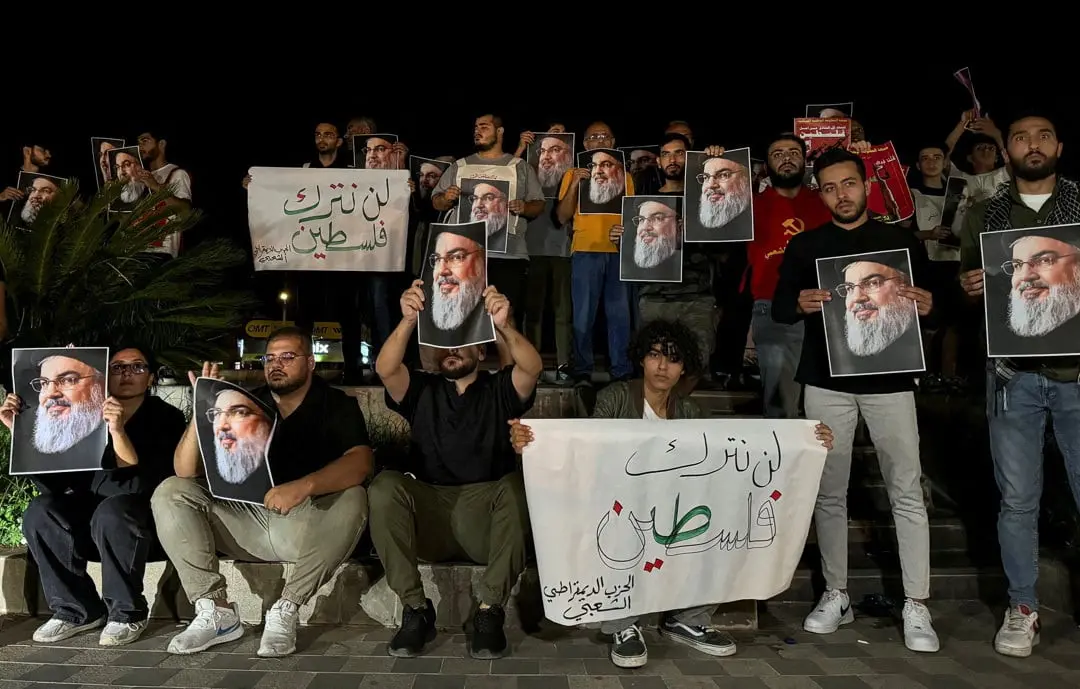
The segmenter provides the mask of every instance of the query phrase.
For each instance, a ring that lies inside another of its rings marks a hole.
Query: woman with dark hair
[[[108,366],[108,394],[101,414],[110,434],[99,471],[49,474],[33,477],[41,494],[31,502],[23,516],[23,534],[40,574],[42,586],[53,617],[33,633],[34,642],[52,643],[104,626],[98,642],[104,646],[120,646],[137,640],[146,627],[150,611],[142,590],[145,565],[154,552],[160,559],[149,500],[156,486],[173,473],[172,456],[186,426],[183,412],[150,393],[155,369],[146,349],[129,347],[114,349]],[[9,395],[0,408],[0,419],[9,429],[24,403],[18,395]],[[100,596],[86,569],[88,559],[102,563],[102,591]]]
[[[702,410],[689,395],[696,377],[701,373],[702,361],[697,337],[681,322],[658,319],[650,322],[637,331],[631,341],[630,358],[638,366],[638,376],[629,381],[612,383],[599,392],[592,418],[661,420],[703,418]],[[684,610],[670,611],[661,616],[659,632],[671,640],[712,656],[730,656],[736,653],[736,644],[732,637],[709,624],[717,605],[705,605]],[[635,616],[601,623],[601,632],[614,638],[609,658],[619,668],[638,668],[645,665],[648,658],[646,645]],[[519,454],[533,438],[531,429],[517,420],[511,420],[511,442]],[[832,448],[832,432],[827,426],[817,425],[816,436],[827,449]]]

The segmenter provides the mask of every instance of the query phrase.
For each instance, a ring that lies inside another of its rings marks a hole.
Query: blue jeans
[[[798,418],[798,411],[801,385],[794,380],[800,359],[805,327],[803,321],[792,325],[778,323],[771,317],[771,300],[756,300],[754,304],[752,318],[752,333],[758,361],[763,389],[764,414],[766,418]]]
[[[619,253],[575,252],[571,260],[571,291],[573,310],[573,331],[574,377],[587,377],[592,375],[594,367],[592,335],[598,309],[602,299],[607,323],[608,347],[611,364],[610,374],[614,378],[630,377],[633,370],[628,353],[631,325],[631,314],[627,286],[619,278]]]
[[[1012,605],[1025,605],[1037,610],[1036,589],[1039,551],[1038,534],[1039,509],[1043,488],[1043,448],[1047,419],[1052,420],[1056,441],[1064,458],[1069,482],[1075,502],[1080,506],[1080,384],[1057,382],[1035,372],[1018,372],[1006,383],[991,368],[987,376],[986,409],[995,477],[1002,497],[998,522],[998,535],[1004,569],[1009,582],[1009,596]]]

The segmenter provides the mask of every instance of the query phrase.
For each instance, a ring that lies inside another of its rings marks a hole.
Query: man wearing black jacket
[[[854,620],[847,590],[847,494],[854,434],[860,412],[868,425],[886,482],[897,531],[906,601],[903,612],[905,643],[911,651],[936,652],[940,646],[925,601],[929,596],[929,528],[922,491],[913,376],[909,374],[831,377],[822,312],[823,302],[830,300],[830,291],[818,288],[816,259],[908,248],[914,285],[927,274],[927,256],[912,232],[869,219],[867,212],[868,185],[863,160],[848,151],[837,149],[824,153],[814,165],[821,196],[833,217],[833,222],[793,237],[786,249],[773,302],[773,319],[789,325],[806,319],[806,331],[796,380],[806,386],[805,405],[808,418],[817,419],[834,430],[836,444],[829,452],[821,478],[815,512],[815,524],[827,589],[813,612],[804,620],[804,630],[825,635]],[[932,294],[911,285],[899,288],[898,297],[916,302],[919,315],[925,317],[932,309]]]
[[[32,501],[23,515],[23,532],[41,577],[42,586],[53,617],[33,633],[37,643],[54,643],[105,625],[98,642],[104,646],[126,645],[138,639],[147,625],[149,610],[143,591],[144,568],[153,551],[158,553],[149,497],[163,480],[173,474],[172,454],[184,430],[184,413],[149,392],[154,376],[149,354],[134,348],[121,348],[112,355],[108,372],[108,397],[101,412],[110,432],[101,470],[94,472],[70,472],[39,475],[32,478],[41,495]],[[10,429],[24,402],[16,395],[9,395],[0,409],[0,421]],[[100,596],[86,570],[87,559],[100,559],[102,566],[102,591]]]

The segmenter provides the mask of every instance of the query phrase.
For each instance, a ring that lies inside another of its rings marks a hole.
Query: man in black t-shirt
[[[270,334],[264,359],[266,386],[252,392],[276,412],[277,420],[268,455],[274,486],[266,494],[263,507],[213,498],[207,486],[193,418],[173,456],[177,477],[166,480],[153,495],[152,504],[160,540],[196,610],[196,617],[186,629],[171,640],[168,652],[188,655],[241,637],[244,632],[237,606],[228,602],[226,583],[218,569],[217,552],[247,560],[291,563],[280,599],[267,612],[258,656],[277,657],[294,653],[299,608],[311,599],[356,546],[367,517],[367,499],[362,485],[372,470],[372,452],[364,418],[356,400],[313,375],[315,365],[310,334],[289,326]],[[203,376],[217,377],[217,365],[203,365]]]
[[[476,369],[485,352],[477,346],[439,350],[438,374],[410,370],[402,363],[420,312],[426,307],[422,281],[417,280],[401,297],[402,319],[379,354],[376,370],[386,388],[386,406],[402,415],[412,426],[408,466],[381,472],[370,485],[371,536],[385,569],[388,584],[404,605],[402,625],[388,647],[391,655],[401,657],[417,656],[435,636],[435,610],[425,597],[416,560],[439,561],[466,559],[488,565],[476,594],[479,600],[470,652],[475,659],[500,658],[506,649],[503,606],[524,567],[529,526],[523,477],[505,427],[510,419],[518,418],[532,407],[542,363],[539,353],[513,326],[509,301],[491,285],[483,291],[484,305],[514,364],[492,374]]]
[[[185,426],[183,412],[149,393],[156,368],[150,363],[149,354],[137,348],[117,348],[108,365],[108,396],[100,412],[110,438],[102,458],[101,470],[90,472],[75,471],[34,475],[31,479],[41,494],[30,503],[23,516],[23,533],[40,575],[42,587],[53,616],[33,633],[35,643],[57,643],[85,631],[105,627],[98,642],[103,646],[121,646],[136,641],[147,627],[149,608],[142,589],[146,563],[156,551],[149,497],[157,486],[173,473],[172,454]],[[10,429],[16,415],[20,424],[34,420],[20,415],[24,402],[18,395],[9,395],[0,410],[0,420]],[[100,596],[86,569],[88,559],[101,560],[102,588]]]

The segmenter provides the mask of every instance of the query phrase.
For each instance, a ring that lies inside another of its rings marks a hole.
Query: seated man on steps
[[[626,382],[615,382],[602,389],[598,395],[593,418],[661,420],[670,419],[700,419],[705,415],[695,401],[690,398],[687,383],[699,374],[704,363],[697,338],[692,331],[680,322],[658,319],[649,322],[633,336],[629,356],[641,369],[642,377]],[[718,605],[704,605],[690,609],[670,611],[662,615],[659,631],[662,636],[712,656],[730,656],[736,653],[736,644],[732,637],[709,624]],[[636,616],[601,623],[601,633],[613,637],[610,659],[619,668],[641,668],[647,663],[649,654]],[[512,418],[510,438],[516,452],[520,453],[534,439],[530,427]],[[827,449],[832,447],[831,430],[820,424],[817,428],[817,437]]]
[[[383,470],[370,485],[371,536],[386,573],[387,583],[404,605],[401,627],[390,643],[389,654],[400,657],[418,655],[435,636],[435,611],[431,601],[426,599],[417,567],[418,557],[430,561],[468,560],[488,565],[476,594],[479,600],[470,652],[475,659],[501,658],[506,648],[504,603],[525,565],[529,524],[522,473],[503,424],[531,409],[542,364],[540,354],[513,326],[509,301],[491,285],[482,292],[486,307],[513,363],[495,373],[479,372],[476,368],[484,356],[482,346],[440,350],[439,374],[408,370],[402,361],[426,298],[418,280],[401,297],[402,319],[380,353],[375,368],[386,389],[386,406],[402,415],[411,425],[411,444],[408,463],[401,471]]]
[[[263,506],[213,498],[203,478],[203,465],[193,419],[174,454],[176,476],[165,481],[153,495],[152,505],[160,541],[178,572],[183,587],[196,609],[196,619],[167,646],[170,653],[191,654],[243,636],[238,607],[228,601],[225,578],[219,572],[217,552],[249,561],[288,563],[282,595],[267,613],[258,656],[280,657],[294,653],[298,612],[356,547],[367,517],[367,500],[362,484],[372,471],[372,452],[364,418],[356,400],[315,376],[310,334],[288,326],[269,335],[264,363],[265,385],[252,392],[277,413],[277,423],[267,456],[275,486],[267,492]],[[217,365],[203,365],[203,376],[218,377]]]
[[[109,439],[100,471],[46,474],[31,477],[41,494],[30,503],[23,516],[22,530],[36,566],[53,617],[33,633],[35,643],[54,643],[105,625],[98,642],[103,646],[120,646],[136,641],[146,628],[150,609],[142,592],[145,563],[161,549],[156,546],[149,499],[157,485],[173,473],[171,455],[185,428],[183,412],[150,393],[156,368],[150,362],[148,353],[136,348],[120,348],[112,355],[108,370],[109,396],[101,413],[108,428]],[[41,399],[69,408],[68,415],[76,413],[80,403],[76,399],[84,382],[64,373],[62,364],[52,381],[42,382]],[[9,395],[0,410],[0,421],[10,429],[24,402],[16,395]],[[88,558],[101,560],[102,590],[100,597],[86,569]],[[49,368],[44,361],[41,369],[47,376]]]

